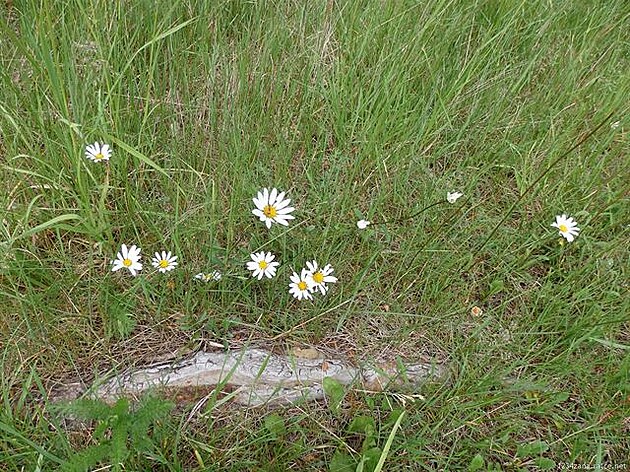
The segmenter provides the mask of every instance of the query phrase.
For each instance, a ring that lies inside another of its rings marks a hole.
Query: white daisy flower
[[[260,221],[264,222],[269,229],[273,223],[278,223],[288,227],[288,220],[296,218],[290,214],[295,208],[288,206],[291,200],[289,199],[284,199],[285,192],[278,193],[278,189],[274,188],[270,192],[266,187],[263,190],[258,192],[257,197],[252,199],[257,208],[251,212],[260,218]]]
[[[550,225],[559,229],[559,234],[565,238],[568,242],[572,242],[579,233],[580,231],[575,220],[571,217],[567,217],[567,215],[564,214],[556,216],[556,221]]]
[[[360,220],[356,223],[358,228],[362,230],[367,228],[371,223],[370,221],[366,220]]]
[[[290,276],[290,280],[293,282],[289,284],[289,293],[299,300],[306,299],[312,299],[311,289],[313,288],[309,273],[306,269],[302,269],[300,276],[295,272]]]
[[[452,192],[454,193],[448,192],[447,193],[447,201],[452,204],[453,203],[455,203],[462,195],[463,197],[463,193],[457,192]]]
[[[173,270],[178,264],[176,261],[178,257],[171,254],[171,252],[162,251],[161,255],[158,251],[152,259],[152,265],[156,268],[162,273]]]
[[[112,152],[108,144],[96,142],[92,145],[87,145],[86,147],[85,156],[94,162],[106,161],[110,159]]]
[[[247,262],[247,269],[253,272],[251,277],[257,277],[260,281],[264,275],[269,278],[275,277],[276,269],[281,263],[274,261],[275,257],[271,252],[267,252],[261,251],[262,252],[251,254],[252,261]]]
[[[129,249],[124,243],[117,255],[117,259],[113,261],[112,271],[117,271],[122,268],[127,268],[133,276],[136,276],[138,271],[142,270],[142,263],[140,263],[141,256],[140,255],[141,249],[134,245],[132,245]]]
[[[218,281],[222,278],[222,275],[220,271],[216,270],[210,273],[199,273],[194,276],[194,278],[203,281],[203,282]]]
[[[308,269],[307,273],[312,286],[311,291],[319,290],[323,296],[325,295],[329,288],[326,284],[329,283],[336,283],[338,279],[330,274],[335,271],[334,270],[329,263],[323,268],[319,268],[317,262],[315,260],[306,263]]]

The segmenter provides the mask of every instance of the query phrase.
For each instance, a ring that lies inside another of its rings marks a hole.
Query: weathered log
[[[318,355],[317,351],[310,349],[308,355],[280,355],[256,348],[244,348],[227,352],[198,352],[190,358],[172,363],[161,363],[123,373],[94,386],[85,394],[90,397],[111,401],[121,397],[135,397],[149,390],[164,388],[171,389],[195,387],[232,385],[237,388],[233,396],[234,401],[244,405],[255,406],[270,403],[288,404],[304,399],[319,399],[324,397],[323,384],[324,377],[330,377],[345,385],[354,385],[367,390],[380,390],[407,386],[414,389],[426,381],[444,379],[447,373],[445,365],[438,362],[424,362],[404,365],[393,362],[379,362],[357,367],[338,359]],[[57,397],[67,399],[81,393],[68,387],[67,391]]]

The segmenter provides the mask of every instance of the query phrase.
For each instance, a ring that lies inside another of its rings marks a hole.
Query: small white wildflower
[[[358,220],[356,224],[358,228],[362,230],[367,228],[371,223],[370,221],[366,220]]]
[[[222,275],[220,271],[216,270],[210,273],[199,273],[194,276],[194,278],[203,281],[203,282],[218,281],[222,278]]]
[[[102,145],[98,142],[96,142],[92,145],[87,145],[86,147],[85,156],[94,162],[106,161],[110,159],[112,153],[109,145],[104,143]]]
[[[579,233],[580,231],[575,220],[571,217],[567,217],[566,213],[561,215],[556,216],[556,221],[550,225],[559,229],[559,234],[565,238],[568,242],[572,242]]]
[[[335,271],[330,264],[329,264],[322,268],[319,268],[317,262],[315,260],[306,263],[308,269],[307,273],[312,286],[311,291],[319,290],[323,296],[330,288],[325,284],[330,283],[336,283],[338,279],[330,274]]]
[[[250,254],[252,261],[247,262],[247,269],[252,271],[252,277],[257,277],[260,281],[264,275],[269,279],[275,276],[277,267],[280,265],[279,262],[273,261],[276,257],[271,252],[267,252],[261,251],[262,252]]]
[[[289,293],[299,300],[306,299],[312,299],[311,289],[313,288],[312,283],[310,279],[308,271],[302,268],[300,276],[295,271],[290,277],[291,282],[289,285]]]
[[[152,265],[156,268],[162,273],[173,270],[178,264],[176,261],[178,257],[171,254],[171,252],[162,251],[161,255],[157,251],[152,259]]]
[[[124,243],[117,255],[117,259],[113,261],[112,271],[117,271],[122,268],[127,268],[133,276],[136,276],[138,271],[142,270],[142,265],[140,262],[141,257],[140,255],[141,249],[134,245],[132,245],[129,249]]]
[[[463,193],[457,192],[452,192],[454,193],[448,192],[447,193],[447,201],[452,204],[453,203],[455,203],[462,195],[463,197]]]
[[[253,198],[256,209],[252,210],[253,214],[259,217],[260,221],[264,222],[269,229],[273,223],[278,223],[288,227],[288,220],[296,218],[290,214],[296,208],[289,207],[290,199],[284,199],[285,192],[278,193],[278,189],[274,188],[270,192],[266,187],[263,190],[258,192],[257,197]]]
[[[610,127],[612,128],[610,129],[615,129],[619,127],[621,123],[620,121],[616,121],[616,122],[611,123]]]

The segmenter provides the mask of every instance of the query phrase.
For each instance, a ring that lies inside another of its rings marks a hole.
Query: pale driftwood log
[[[416,387],[429,380],[445,379],[447,371],[443,364],[430,362],[401,366],[393,362],[383,362],[356,368],[341,360],[322,356],[319,358],[279,355],[255,348],[245,348],[228,352],[198,352],[191,358],[174,363],[163,363],[128,372],[110,379],[92,389],[88,396],[109,401],[125,396],[135,397],[153,388],[178,388],[223,385],[227,384],[238,387],[234,394],[234,401],[249,406],[255,406],[267,403],[291,403],[304,399],[319,399],[324,397],[323,378],[330,377],[345,385],[353,384],[368,390],[379,390],[406,385]]]

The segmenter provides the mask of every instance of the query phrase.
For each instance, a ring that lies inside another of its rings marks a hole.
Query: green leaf
[[[279,415],[274,413],[269,415],[265,417],[264,422],[265,427],[270,433],[276,437],[280,437],[286,435],[286,426],[283,418]]]
[[[351,433],[359,433],[367,435],[373,435],[376,431],[376,427],[374,419],[370,416],[362,415],[354,418],[348,426],[347,431]]]
[[[356,464],[352,458],[346,454],[337,450],[333,455],[329,465],[329,472],[355,472]]]
[[[324,391],[328,397],[328,404],[330,409],[333,413],[337,413],[340,407],[342,401],[344,397],[345,393],[343,386],[336,379],[329,377],[325,377],[323,380],[323,387]]]
[[[373,447],[363,452],[362,461],[364,468],[363,470],[367,472],[373,472],[375,469],[381,456],[382,456],[383,452],[379,447]]]
[[[528,457],[537,456],[548,450],[549,446],[545,441],[535,441],[528,444],[520,445],[517,449],[517,456],[521,458]]]
[[[489,288],[488,296],[491,296],[501,292],[505,289],[505,285],[503,281],[504,280],[498,279],[493,281],[492,281]]]
[[[467,468],[468,472],[474,472],[480,469],[484,466],[485,461],[482,455],[478,453],[479,454],[475,455],[469,464]]]
[[[534,462],[537,466],[539,468],[543,470],[549,470],[556,469],[556,465],[555,461],[552,460],[547,458],[541,457],[537,458]]]

